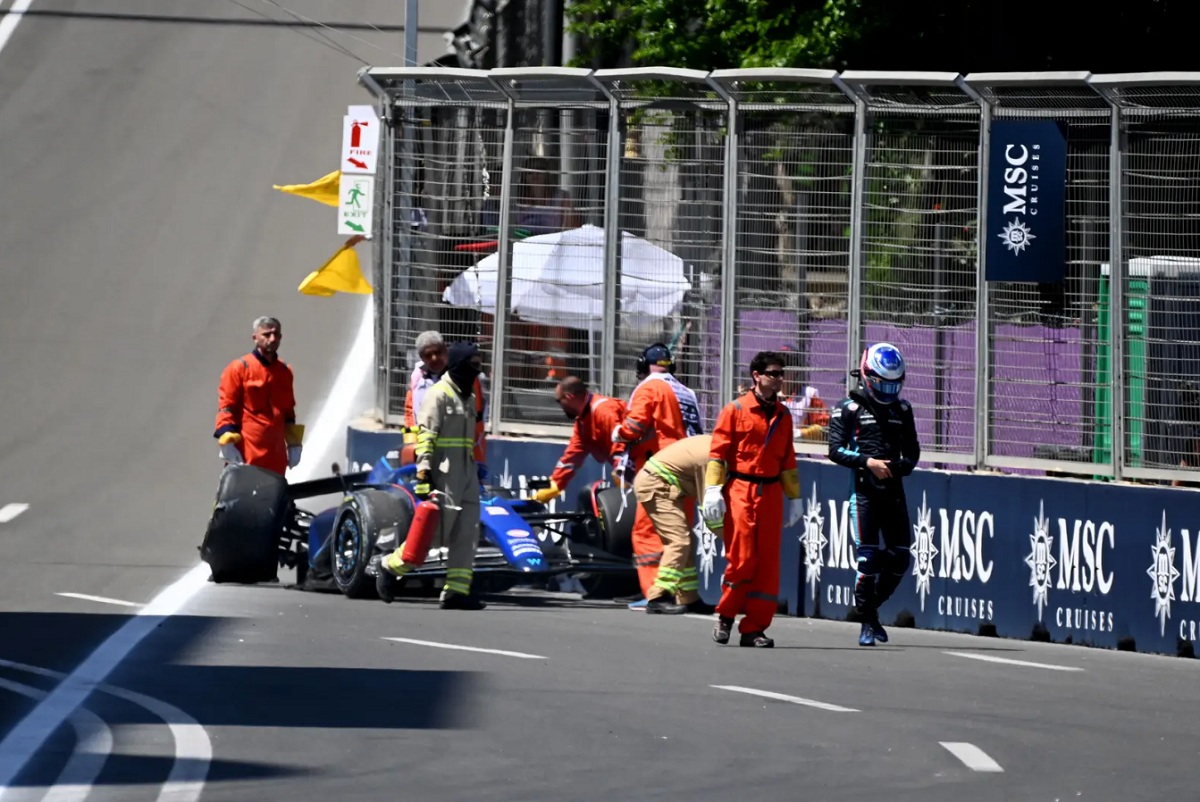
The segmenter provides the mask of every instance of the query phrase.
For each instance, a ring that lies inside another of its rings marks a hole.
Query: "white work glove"
[[[226,432],[218,439],[219,447],[219,456],[226,462],[232,464],[243,464],[244,460],[237,447],[239,442],[241,442],[241,435],[235,432]]]
[[[789,528],[793,526],[801,520],[803,516],[803,504],[801,499],[788,499],[786,513],[784,528]]]
[[[621,424],[617,424],[612,431],[611,436],[611,441],[614,443],[622,442],[622,439],[620,435]]]
[[[726,505],[722,493],[722,486],[712,485],[705,489],[702,505],[702,516],[710,529],[719,529],[723,527],[724,516],[726,511]]]
[[[294,445],[288,447],[288,468],[294,468],[300,462],[302,453],[302,445]]]

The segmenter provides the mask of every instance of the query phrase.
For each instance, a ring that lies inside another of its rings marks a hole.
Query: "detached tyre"
[[[287,482],[283,476],[256,466],[242,465],[227,465],[221,475],[214,507],[200,550],[202,559],[211,566],[213,582],[257,583],[277,580],[280,537],[285,528],[291,509]]]
[[[596,492],[596,511],[601,537],[601,548],[615,556],[633,559],[632,534],[638,503],[632,488],[624,490],[611,485]]]
[[[598,490],[595,494],[596,531],[597,546],[613,556],[629,559],[632,563],[632,531],[637,508],[637,501],[632,488],[623,491],[619,487],[611,486]],[[640,588],[636,576],[592,574],[580,576],[580,581],[589,597],[603,598],[629,595],[639,592]]]
[[[365,488],[351,492],[339,508],[331,535],[330,549],[334,584],[346,596],[352,598],[376,598],[375,577],[366,571],[378,542],[382,551],[389,552],[405,541],[412,518],[412,509],[407,499],[395,493],[373,488]]]

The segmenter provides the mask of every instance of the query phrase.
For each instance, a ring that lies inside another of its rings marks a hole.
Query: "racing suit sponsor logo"
[[[931,581],[935,578],[951,580],[955,583],[976,581],[986,586],[992,575],[994,563],[985,553],[985,543],[994,540],[994,515],[989,511],[980,511],[942,508],[938,510],[938,527],[934,525],[933,511],[928,507],[927,498],[923,495],[914,529],[914,537],[910,550],[913,560],[913,570],[922,611],[925,610],[927,596],[932,592]],[[994,619],[994,600],[974,595],[950,595],[938,593],[935,606],[940,615],[987,620]]]
[[[814,481],[811,499],[806,500],[806,509],[803,519],[803,531],[800,536],[805,572],[805,580],[810,589],[810,596],[815,601],[817,597],[823,559],[822,552],[828,541],[824,534],[824,518],[821,513],[821,504],[817,494],[817,487]]]
[[[1053,605],[1049,597],[1052,590],[1107,596],[1112,590],[1114,579],[1113,569],[1105,567],[1105,552],[1115,548],[1115,527],[1107,521],[1096,522],[1089,520],[1057,518],[1057,535],[1050,535],[1052,525],[1045,515],[1042,500],[1031,539],[1031,552],[1024,560],[1031,570],[1030,585],[1033,589],[1033,603],[1038,607],[1039,621],[1044,620],[1045,608]],[[1092,606],[1054,606],[1052,621],[1065,629],[1105,632],[1114,632],[1114,613]],[[1057,540],[1057,552],[1052,548]]]

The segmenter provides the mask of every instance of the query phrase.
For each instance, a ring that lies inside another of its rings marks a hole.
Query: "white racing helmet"
[[[883,404],[893,404],[899,399],[905,377],[905,361],[899,349],[890,343],[883,342],[875,344],[864,350],[860,366],[860,376],[864,389],[873,400]]]

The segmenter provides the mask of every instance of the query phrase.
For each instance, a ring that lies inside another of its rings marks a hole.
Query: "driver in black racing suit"
[[[889,638],[879,619],[878,608],[893,595],[910,564],[911,529],[902,478],[911,474],[921,455],[910,403],[900,398],[906,369],[900,350],[888,343],[877,343],[864,351],[859,371],[860,386],[830,412],[828,455],[833,462],[853,470],[850,516],[857,560],[855,603],[862,623],[859,645],[872,647],[877,641],[885,644]]]

